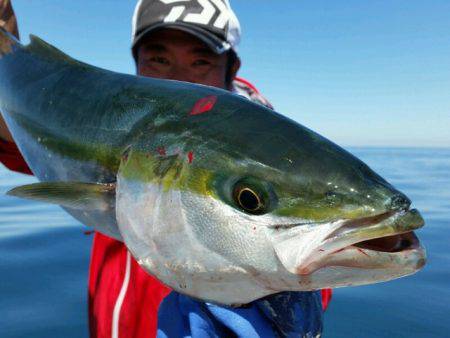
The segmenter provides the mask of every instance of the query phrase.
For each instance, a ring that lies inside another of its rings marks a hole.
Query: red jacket
[[[89,319],[90,333],[92,338],[118,337],[123,338],[135,338],[154,337],[156,333],[158,307],[164,297],[171,292],[169,288],[144,271],[130,254],[123,243],[99,233],[95,233],[92,249],[89,276]],[[27,174],[32,174],[15,144],[0,139],[0,160],[8,169]],[[239,85],[247,91],[248,96],[259,96],[258,92],[251,84],[239,78]],[[332,293],[331,289],[322,290],[322,305],[325,310],[331,298]]]

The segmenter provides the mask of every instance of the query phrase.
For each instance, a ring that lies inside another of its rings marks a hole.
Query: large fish
[[[41,183],[16,188],[9,194],[59,204],[82,223],[123,241],[143,268],[176,291],[205,300],[226,304],[243,304],[267,295],[286,290],[308,290],[374,283],[412,274],[425,264],[425,253],[413,231],[425,223],[418,211],[410,208],[410,200],[354,156],[318,134],[276,112],[220,89],[180,82],[124,75],[93,67],[75,60],[34,36],[26,47],[5,32],[0,32],[0,110],[29,166]]]

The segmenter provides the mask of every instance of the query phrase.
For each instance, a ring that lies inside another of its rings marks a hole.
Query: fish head
[[[410,208],[411,201],[356,157],[330,141],[305,127],[275,112],[232,95],[224,95],[218,99],[213,111],[194,116],[177,114],[155,118],[144,130],[153,130],[151,136],[143,135],[126,151],[118,174],[117,201],[118,224],[127,245],[142,266],[172,288],[199,298],[226,304],[245,303],[269,294],[287,290],[296,291],[365,284],[388,280],[413,273],[425,264],[425,253],[412,231],[423,226],[423,220],[418,211]]]

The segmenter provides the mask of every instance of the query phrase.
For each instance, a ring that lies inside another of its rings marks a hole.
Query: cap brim
[[[221,39],[216,35],[200,27],[180,22],[172,22],[168,23],[160,23],[149,27],[138,34],[134,39],[132,46],[133,50],[141,41],[143,37],[151,33],[165,28],[172,29],[180,30],[193,35],[206,44],[211,50],[217,54],[222,54],[227,51],[231,49],[231,45],[226,41]]]

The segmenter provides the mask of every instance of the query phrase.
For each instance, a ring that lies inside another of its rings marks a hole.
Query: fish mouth
[[[338,266],[369,269],[408,269],[416,271],[425,264],[425,253],[414,231],[424,226],[424,221],[417,209],[402,209],[404,210],[389,211],[374,216],[342,221],[341,225],[324,239],[321,244],[297,269],[297,273],[301,275],[307,275],[326,267]]]
[[[374,216],[345,221],[342,227],[328,236],[325,240],[348,242],[352,242],[356,240],[352,245],[363,249],[385,252],[398,252],[419,246],[419,241],[413,231],[419,229],[424,225],[424,221],[417,209],[407,209],[398,211],[390,211]]]
[[[394,253],[417,248],[419,247],[419,241],[417,237],[413,231],[405,233],[364,241],[353,244],[353,246],[358,248],[365,249],[373,251],[386,252]]]

